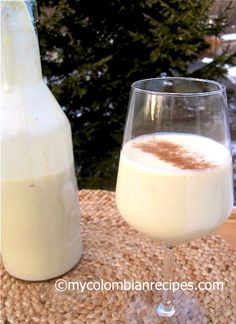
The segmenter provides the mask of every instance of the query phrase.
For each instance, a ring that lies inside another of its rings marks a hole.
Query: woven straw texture
[[[197,320],[183,321],[184,311],[184,301],[180,293],[175,300],[183,310],[171,321],[160,321],[151,317],[142,307],[142,303],[139,299],[140,292],[116,290],[110,291],[95,291],[87,290],[83,292],[68,290],[61,292],[56,291],[55,286],[56,279],[43,282],[31,283],[18,280],[7,274],[1,262],[0,266],[2,289],[1,295],[2,308],[1,323],[61,323],[65,324],[76,323],[164,323],[218,323],[231,324],[236,323],[236,254],[223,239],[216,235],[213,235],[176,248],[176,265],[173,280],[198,282],[214,281],[223,281],[225,285],[223,291],[196,291],[188,292],[189,296],[197,297],[199,301],[198,307],[206,310]],[[81,226],[83,245],[83,255],[78,265],[68,273],[61,277],[68,281],[110,281],[110,282],[127,280],[134,281],[161,281],[163,262],[165,255],[165,250],[161,244],[145,238],[132,229],[123,221],[116,208],[113,192],[97,190],[82,190],[80,194]],[[159,293],[153,294],[144,290],[141,294],[149,303],[154,303]],[[133,306],[132,312],[127,305]],[[131,313],[133,320],[128,319]],[[187,311],[189,304],[185,309]]]

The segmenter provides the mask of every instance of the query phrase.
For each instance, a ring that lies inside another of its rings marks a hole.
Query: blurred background
[[[68,117],[72,127],[75,161],[79,188],[97,188],[114,190],[115,186],[118,162],[131,83],[139,79],[163,76],[181,76],[196,77],[217,80],[226,84],[228,93],[230,127],[231,125],[232,149],[234,155],[235,181],[236,179],[236,1],[214,0],[171,0],[167,1],[157,0],[96,0],[42,0],[38,3],[39,15],[38,29],[43,71],[45,80]]]

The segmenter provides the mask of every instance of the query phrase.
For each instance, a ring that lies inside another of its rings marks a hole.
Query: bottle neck
[[[2,21],[1,54],[1,88],[4,90],[8,90],[12,88],[36,83],[42,80],[42,75],[38,40],[35,29],[32,22],[32,18],[24,1],[4,1],[1,9]]]

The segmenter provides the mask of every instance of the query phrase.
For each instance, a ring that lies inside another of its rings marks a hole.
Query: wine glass
[[[173,268],[175,246],[198,238],[213,231],[227,219],[233,209],[233,184],[229,129],[227,117],[227,103],[225,86],[214,81],[179,77],[166,77],[142,80],[132,83],[123,142],[120,157],[116,189],[116,201],[118,209],[126,222],[139,232],[150,238],[164,242],[167,252],[164,277],[164,281],[170,281]],[[159,304],[155,309],[156,318],[174,317],[176,311],[171,291],[164,291]]]

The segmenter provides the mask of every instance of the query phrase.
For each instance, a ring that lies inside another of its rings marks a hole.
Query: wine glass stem
[[[172,291],[169,286],[170,281],[172,278],[173,271],[174,267],[174,248],[172,247],[168,247],[167,245],[167,253],[165,261],[164,270],[164,275],[163,282],[164,286],[163,287],[163,291],[162,302],[158,305],[157,310],[156,309],[158,315],[162,317],[170,317],[174,315],[175,313],[175,309],[173,304],[172,303]],[[169,289],[167,291],[166,287],[167,288]]]

